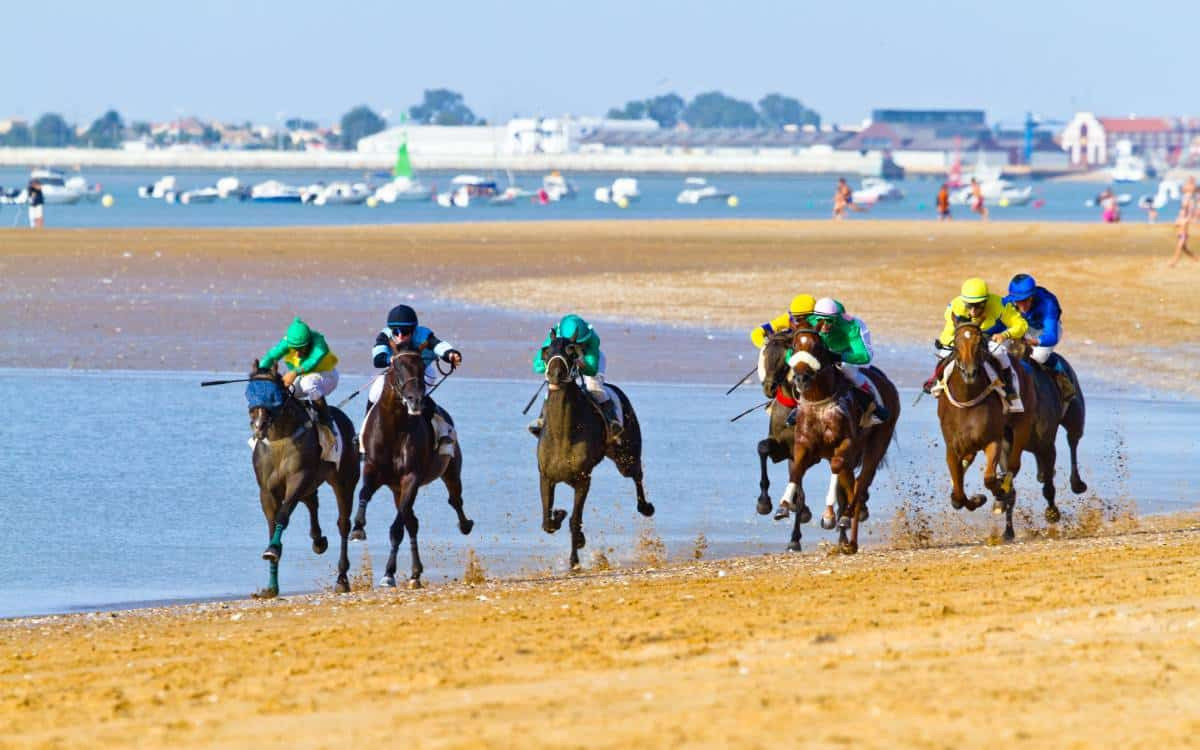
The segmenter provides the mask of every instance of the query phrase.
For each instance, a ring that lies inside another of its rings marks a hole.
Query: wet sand
[[[409,295],[438,333],[467,346],[469,375],[527,376],[527,356],[549,325],[567,308],[604,321],[601,332],[619,379],[727,380],[747,328],[781,312],[796,291],[836,295],[870,323],[878,348],[899,347],[924,354],[941,327],[942,311],[966,275],[981,274],[998,286],[1016,272],[1031,271],[1058,294],[1066,309],[1063,352],[1080,366],[1086,381],[1110,388],[1126,380],[1175,395],[1200,393],[1191,376],[1200,328],[1189,307],[1200,266],[1164,267],[1173,241],[1170,226],[890,222],[654,221],[205,230],[69,230],[5,232],[0,243],[0,354],[7,366],[241,370],[282,331],[293,314],[301,313],[328,337],[350,371],[368,372],[370,344],[388,308]],[[497,315],[490,305],[528,313]],[[713,356],[694,357],[698,347]],[[1175,349],[1191,356],[1163,355]]]
[[[887,747],[965,747],[999,743],[1038,747],[1185,746],[1200,728],[1200,609],[1194,589],[1200,570],[1200,519],[1177,517],[1119,535],[1027,543],[866,552],[852,558],[784,554],[544,580],[452,584],[429,590],[299,596],[263,603],[249,601],[19,620],[0,624],[0,733],[6,746],[328,747],[393,742],[419,747],[762,747],[788,745]]]

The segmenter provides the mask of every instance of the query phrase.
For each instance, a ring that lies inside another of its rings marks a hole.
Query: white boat
[[[208,187],[184,191],[178,195],[178,202],[186,205],[214,203],[218,198],[222,197],[220,189],[216,187]]]
[[[714,186],[708,184],[704,178],[691,177],[684,180],[687,187],[678,194],[676,199],[677,203],[693,205],[698,204],[703,201],[728,201],[734,197],[732,193],[720,190]]]
[[[65,179],[61,173],[53,170],[45,169],[33,169],[30,175],[30,180],[39,182],[42,190],[44,202],[48,204],[74,204],[85,198],[89,192],[98,192],[98,185],[94,191],[81,176],[73,176],[69,179]]]
[[[1119,155],[1110,171],[1111,180],[1115,183],[1125,183],[1140,182],[1146,179],[1149,174],[1145,160],[1139,156],[1129,155]]]
[[[1008,180],[1002,179],[995,180],[980,182],[981,192],[986,205],[994,205],[1002,207],[1024,205],[1032,199],[1032,186],[1018,187]],[[960,205],[971,205],[973,198],[972,188],[968,185],[951,193],[951,202]]]
[[[575,185],[567,180],[556,170],[543,178],[542,189],[545,193],[548,200],[553,202],[565,199],[572,199],[576,197],[577,193],[577,189]]]
[[[904,194],[896,185],[882,178],[868,177],[862,180],[861,188],[852,192],[852,201],[857,204],[873,204],[880,201],[891,201],[903,199]]]
[[[139,186],[137,190],[139,197],[144,198],[164,199],[169,192],[176,191],[176,177],[168,175],[161,178],[148,186]]]
[[[230,176],[219,179],[216,184],[216,188],[220,198],[224,199],[240,191],[240,181],[235,177]]]
[[[301,203],[301,190],[274,180],[269,180],[252,186],[246,198],[254,202],[279,203]]]
[[[437,203],[444,207],[456,207],[463,208],[469,206],[473,199],[489,199],[500,194],[495,181],[475,175],[459,175],[451,180],[452,190],[445,193],[439,193],[436,198]]]
[[[406,141],[402,141],[398,148],[396,161],[392,174],[393,180],[374,191],[374,197],[381,202],[390,204],[398,202],[421,201],[429,200],[433,194],[433,189],[421,183],[414,175],[408,154]]]
[[[623,199],[626,204],[640,201],[640,193],[637,178],[624,177],[616,179],[610,186],[603,186],[595,189],[594,198],[597,202],[620,204]]]
[[[301,199],[303,203],[320,206],[329,205],[352,205],[364,203],[373,193],[367,185],[360,183],[334,182],[327,185],[314,185],[301,191]]]

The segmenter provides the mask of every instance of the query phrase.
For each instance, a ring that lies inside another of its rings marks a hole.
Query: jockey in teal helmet
[[[600,347],[600,338],[591,325],[578,315],[572,313],[564,316],[552,333],[572,340],[583,347],[579,368],[587,391],[600,406],[610,426],[610,434],[613,440],[618,439],[623,427],[617,418],[615,406],[604,387],[606,358]],[[533,372],[544,375],[547,366],[542,357],[542,351],[552,343],[552,335],[548,334],[533,356]],[[529,431],[538,436],[544,424],[544,417],[540,416],[529,425]]]

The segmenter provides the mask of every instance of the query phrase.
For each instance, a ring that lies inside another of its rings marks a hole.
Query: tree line
[[[609,109],[607,118],[624,120],[653,119],[663,128],[676,128],[681,122],[692,128],[782,128],[786,126],[820,126],[821,118],[817,112],[804,106],[799,100],[777,93],[770,93],[759,100],[757,105],[728,96],[718,90],[699,94],[688,103],[675,92],[650,98],[630,100],[623,107]]]

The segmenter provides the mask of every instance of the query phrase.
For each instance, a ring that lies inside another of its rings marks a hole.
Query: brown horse
[[[874,366],[864,371],[880,391],[890,418],[881,424],[863,428],[860,423],[870,406],[862,404],[849,383],[837,370],[838,357],[825,346],[819,334],[813,330],[801,329],[794,333],[790,363],[798,398],[794,451],[788,485],[775,518],[785,517],[797,498],[801,509],[806,506],[802,481],[807,469],[824,459],[830,463],[831,480],[822,527],[833,528],[833,503],[844,498],[838,513],[839,549],[848,555],[857,552],[859,523],[866,520],[870,486],[892,438],[900,412],[899,396],[894,384]]]
[[[769,420],[767,437],[758,443],[757,450],[760,462],[760,494],[755,507],[760,515],[769,515],[774,507],[769,494],[768,459],[775,464],[786,460],[790,477],[795,438],[794,427],[788,423],[788,416],[797,403],[793,385],[788,375],[790,371],[787,358],[792,338],[791,329],[773,333],[767,339],[760,354],[760,369],[763,393],[771,400],[768,410]],[[811,520],[812,514],[807,505],[803,505],[795,517],[788,550],[800,551],[801,526]]]
[[[318,519],[318,487],[325,482],[333,488],[338,503],[338,527],[341,543],[335,590],[342,593],[349,592],[347,543],[354,488],[359,479],[359,455],[354,439],[353,423],[337,408],[329,408],[330,414],[341,434],[343,447],[338,463],[323,461],[316,425],[310,414],[283,384],[276,370],[260,368],[255,360],[246,393],[253,440],[252,462],[259,486],[261,506],[267,523],[270,542],[262,557],[269,562],[269,581],[267,587],[256,593],[255,597],[270,598],[279,593],[278,571],[282,550],[282,535],[297,504],[301,502],[309,509],[313,552],[323,555],[328,545],[328,539],[322,535]]]
[[[419,526],[414,507],[418,489],[440,477],[449,494],[448,502],[457,514],[459,530],[465,535],[470,533],[474,522],[463,513],[461,472],[463,456],[457,444],[453,456],[442,455],[437,450],[432,425],[421,413],[425,399],[424,364],[420,352],[413,350],[394,355],[384,376],[385,380],[382,395],[365,420],[362,429],[362,441],[365,458],[359,501],[352,538],[365,540],[366,508],[371,497],[380,486],[387,485],[392,491],[398,513],[390,529],[390,551],[382,585],[396,586],[397,551],[406,530],[409,534],[412,566],[409,588],[420,588],[423,568],[419,555],[417,537]],[[449,421],[449,415],[442,410],[442,416]]]
[[[946,459],[952,482],[951,504],[956,510],[965,507],[973,512],[987,501],[980,493],[967,498],[963,486],[964,471],[981,450],[986,458],[983,470],[984,484],[997,500],[994,512],[1006,514],[1005,540],[1014,539],[1012,516],[1016,498],[1013,482],[1020,469],[1021,454],[1030,439],[1038,406],[1037,395],[1029,374],[1019,366],[1015,368],[1025,411],[1017,414],[1007,413],[1002,379],[1005,374],[988,352],[987,338],[976,324],[966,322],[955,327],[952,369],[938,395],[938,415],[946,448]],[[985,363],[998,376],[996,381],[989,380]]]
[[[621,475],[631,479],[635,486],[638,513],[651,517],[656,509],[645,498],[641,457],[642,440],[639,421],[627,396],[614,386],[609,386],[620,400],[624,423],[619,442],[608,441],[607,421],[592,398],[578,382],[581,353],[579,345],[569,339],[555,335],[541,354],[546,365],[545,376],[549,391],[543,406],[544,425],[538,437],[537,452],[543,513],[542,529],[547,533],[556,533],[567,516],[566,510],[554,510],[554,494],[557,483],[566,483],[574,489],[574,504],[570,519],[571,540],[570,567],[575,570],[579,564],[578,551],[587,544],[582,529],[582,514],[590,486],[592,470],[606,457],[613,461]]]

